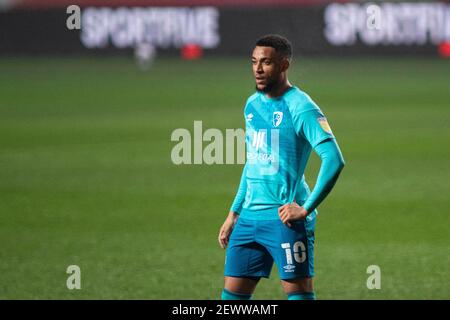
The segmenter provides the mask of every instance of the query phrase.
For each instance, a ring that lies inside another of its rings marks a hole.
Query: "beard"
[[[271,92],[276,85],[276,81],[275,81],[271,80],[273,81],[268,81],[265,86],[261,89],[260,90],[256,84],[255,87],[256,91],[262,93],[266,93]]]

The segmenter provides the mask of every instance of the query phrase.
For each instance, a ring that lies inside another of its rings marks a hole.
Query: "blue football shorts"
[[[314,276],[314,242],[315,218],[309,221],[303,220],[293,222],[291,227],[286,226],[280,219],[272,220],[252,220],[239,217],[230,237],[226,252],[224,274],[225,276],[236,277],[262,277],[269,278],[274,261],[277,267],[280,279],[284,280]]]

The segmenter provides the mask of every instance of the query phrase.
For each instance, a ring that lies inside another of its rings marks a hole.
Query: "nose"
[[[259,74],[262,74],[264,72],[262,66],[262,64],[260,63],[258,63],[256,68],[256,72]]]

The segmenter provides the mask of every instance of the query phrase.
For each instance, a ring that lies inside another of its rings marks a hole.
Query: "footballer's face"
[[[281,74],[286,71],[289,64],[286,59],[279,56],[276,52],[275,48],[263,46],[256,46],[253,51],[252,56],[252,60],[253,74],[255,78],[256,84],[256,90],[264,92],[269,92],[281,82],[282,79]]]

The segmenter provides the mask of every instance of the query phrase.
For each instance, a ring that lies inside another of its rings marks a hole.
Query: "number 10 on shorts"
[[[299,263],[303,263],[306,259],[306,248],[303,242],[302,241],[298,241],[294,243],[292,250],[291,249],[290,243],[282,243],[281,246],[285,251],[287,264],[289,265],[293,264],[292,257],[292,252],[293,250],[293,255],[296,262]]]

